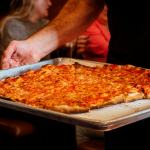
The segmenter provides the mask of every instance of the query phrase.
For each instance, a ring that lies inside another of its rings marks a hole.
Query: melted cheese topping
[[[20,76],[19,77],[9,78],[4,81],[0,82],[0,95],[3,97],[9,98],[15,101],[38,107],[46,108],[47,109],[53,106],[60,106],[64,105],[74,107],[90,107],[91,104],[97,105],[109,101],[115,97],[121,95],[127,95],[127,93],[133,93],[142,92],[146,95],[150,93],[150,81],[149,77],[150,71],[137,67],[126,65],[127,66],[113,65],[93,67],[88,67],[74,64],[76,65],[63,65],[59,66],[47,65],[43,66],[42,68],[35,71],[33,70],[28,71],[27,73]]]

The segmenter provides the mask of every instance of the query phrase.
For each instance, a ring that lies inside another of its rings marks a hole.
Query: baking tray
[[[150,117],[150,101],[149,99],[139,100],[134,102],[126,103],[119,104],[103,108],[96,109],[86,113],[72,114],[66,114],[49,110],[47,110],[40,108],[19,103],[9,100],[1,98],[0,99],[0,106],[12,109],[23,112],[42,117],[62,122],[70,124],[77,125],[89,128],[107,131],[135,122],[146,118]],[[21,74],[25,73],[30,70],[36,70],[42,67],[43,65],[48,64],[55,65],[68,64],[72,64],[75,62],[77,62],[83,65],[89,66],[93,66],[93,67],[104,63],[83,60],[70,58],[57,58],[55,59],[48,60],[46,61],[42,61],[38,63],[30,65],[26,65],[9,69],[3,70],[0,71],[0,80],[4,79],[8,77],[17,76]]]

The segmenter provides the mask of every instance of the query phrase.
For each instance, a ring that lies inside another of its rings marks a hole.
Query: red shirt
[[[110,39],[110,32],[97,21],[96,21],[82,34],[90,35],[89,41],[90,40],[91,42],[90,47],[86,49],[84,53],[83,54],[83,58],[89,60],[104,62],[106,61],[106,59],[108,51],[108,47]]]

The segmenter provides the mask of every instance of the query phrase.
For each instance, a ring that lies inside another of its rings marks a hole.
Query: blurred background
[[[50,14],[48,18],[48,19],[52,20],[56,15],[57,17],[57,15],[61,9],[67,1],[68,0],[51,0],[52,4],[53,4],[51,8],[50,6],[49,13]],[[0,6],[0,19],[6,14],[8,13],[9,9],[9,5],[11,1],[12,0],[4,0],[2,4]]]

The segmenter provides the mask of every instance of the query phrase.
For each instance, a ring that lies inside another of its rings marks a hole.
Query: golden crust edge
[[[118,96],[116,96],[112,99],[107,101],[104,103],[103,103],[96,105],[92,104],[90,105],[90,109],[96,109],[109,106],[117,104],[124,102],[124,95],[122,94]]]
[[[129,93],[129,94],[125,96],[122,94],[118,96],[116,96],[112,99],[108,101],[107,101],[104,103],[102,103],[98,105],[91,104],[90,107],[90,109],[94,109],[98,108],[96,109],[100,108],[110,106],[117,104],[130,102],[142,99],[146,98],[145,97],[144,93],[140,92],[141,93],[136,92],[138,93]]]
[[[126,95],[124,99],[124,103],[130,102],[142,99],[146,98],[145,97],[144,93],[140,92],[141,93],[135,92],[137,93],[128,93],[128,95]]]
[[[129,94],[125,96],[122,94],[118,96],[116,96],[112,99],[103,103],[97,105],[91,104],[90,107],[78,107],[80,106],[71,107],[66,105],[56,106],[48,107],[44,109],[47,109],[63,113],[72,114],[70,113],[74,114],[77,113],[81,113],[88,112],[93,109],[96,109],[104,107],[110,106],[121,103],[125,103],[134,101],[146,98],[150,98],[150,95],[147,96],[149,97],[145,97],[144,93],[140,92],[141,93],[135,92],[137,93],[127,93]],[[11,99],[12,101],[19,102],[19,101],[14,100],[5,96],[0,95],[0,97],[8,99]],[[33,106],[32,104],[31,106]]]
[[[78,107],[80,106],[71,107],[67,105],[60,105],[62,106],[58,106],[46,107],[46,109],[47,109],[59,112],[64,113],[70,114],[73,113],[80,113],[89,112],[90,110],[90,108],[88,107]]]

